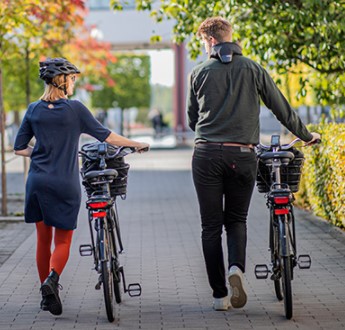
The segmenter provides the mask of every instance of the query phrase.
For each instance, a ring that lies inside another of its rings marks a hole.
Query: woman
[[[36,261],[41,285],[42,300],[40,309],[49,311],[55,315],[60,315],[62,311],[62,305],[58,295],[59,278],[68,260],[73,231],[76,227],[81,198],[81,192],[79,180],[78,155],[79,136],[83,133],[88,134],[99,140],[115,145],[136,147],[139,152],[149,147],[147,143],[141,143],[131,140],[112,132],[100,124],[83,104],[78,101],[67,99],[73,93],[76,74],[80,73],[79,69],[64,58],[49,58],[45,61],[40,63],[40,78],[45,81],[45,90],[40,100],[29,105],[15,141],[14,154],[32,158],[26,186],[25,215],[25,223],[36,223],[37,239]],[[34,147],[27,145],[34,136],[36,141]],[[54,237],[54,249],[51,253],[51,245]]]

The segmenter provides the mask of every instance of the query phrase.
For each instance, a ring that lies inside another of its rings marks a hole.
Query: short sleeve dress
[[[47,225],[62,229],[71,230],[76,228],[81,199],[81,190],[79,178],[78,153],[80,135],[84,132],[103,142],[112,132],[100,124],[83,104],[75,100],[61,99],[53,102],[39,101],[30,104],[23,120],[15,141],[14,150],[25,150],[33,136],[36,140],[31,157],[31,163],[26,184],[25,211],[25,222],[30,223],[42,221]]]

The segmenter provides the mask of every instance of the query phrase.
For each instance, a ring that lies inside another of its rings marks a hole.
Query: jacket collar
[[[215,58],[219,60],[224,64],[229,64],[232,60],[234,55],[242,55],[242,50],[240,46],[236,43],[232,42],[223,42],[225,43],[220,43],[212,47],[211,53],[210,56],[211,58]]]

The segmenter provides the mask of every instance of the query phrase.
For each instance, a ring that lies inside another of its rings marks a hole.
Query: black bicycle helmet
[[[78,68],[67,60],[63,58],[48,58],[44,61],[39,63],[40,67],[39,72],[39,77],[43,80],[48,84],[51,84],[54,77],[58,75],[65,74],[63,75],[75,74],[79,74],[80,72]]]

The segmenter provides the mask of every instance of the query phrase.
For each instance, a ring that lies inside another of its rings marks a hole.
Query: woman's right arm
[[[23,156],[26,157],[30,157],[32,153],[33,149],[33,147],[29,146],[25,149],[20,150],[16,150],[14,151],[15,155]]]
[[[29,114],[30,114],[32,108],[32,104],[31,104],[28,109],[24,117],[22,122],[15,140],[14,147],[14,154],[26,157],[30,157],[32,153],[33,149],[29,144],[34,135],[29,118]]]

